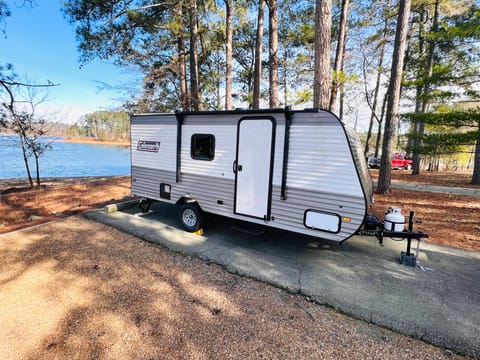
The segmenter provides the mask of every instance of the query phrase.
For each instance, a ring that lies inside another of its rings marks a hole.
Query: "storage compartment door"
[[[271,183],[273,159],[272,149],[274,140],[274,119],[241,119],[238,126],[237,151],[237,159],[234,168],[236,175],[235,206],[235,213],[249,216],[257,218],[268,219],[270,215]]]
[[[324,231],[334,233],[339,233],[341,226],[341,217],[337,214],[329,213],[321,211],[313,210],[306,210],[304,217],[304,226],[311,229],[316,230]]]

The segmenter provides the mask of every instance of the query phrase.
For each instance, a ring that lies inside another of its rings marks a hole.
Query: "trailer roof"
[[[136,113],[131,116],[142,116],[175,115],[201,115],[224,114],[260,114],[277,113],[310,112],[318,112],[323,110],[321,109],[313,108],[309,108],[301,110],[293,110],[289,107],[284,108],[264,109],[246,109],[240,108],[233,110],[225,110],[203,111],[182,111],[166,112]],[[327,111],[326,109],[322,111]]]

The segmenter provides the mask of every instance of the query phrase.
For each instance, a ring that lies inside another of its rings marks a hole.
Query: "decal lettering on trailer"
[[[159,152],[160,144],[160,142],[153,141],[149,141],[139,140],[137,143],[137,151],[152,152]]]

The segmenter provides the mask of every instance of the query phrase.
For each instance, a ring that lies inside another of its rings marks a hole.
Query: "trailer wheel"
[[[203,226],[204,220],[204,216],[203,212],[200,208],[196,203],[186,203],[180,206],[178,216],[179,220],[182,225],[186,231],[190,232],[194,232],[198,230]]]
[[[409,170],[413,169],[412,168],[412,165],[411,164],[407,164],[406,168],[404,169]]]

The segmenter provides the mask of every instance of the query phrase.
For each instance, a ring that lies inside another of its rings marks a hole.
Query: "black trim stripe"
[[[289,151],[290,128],[292,119],[292,111],[288,106],[285,110],[285,128],[284,139],[283,158],[282,169],[281,192],[281,200],[286,200],[286,194],[287,174]]]
[[[181,166],[181,153],[182,131],[182,127],[183,123],[184,113],[180,112],[176,112],[175,115],[177,119],[177,138],[176,159],[176,182],[177,184],[180,180]]]
[[[260,115],[270,114],[283,113],[285,110],[282,108],[278,108],[274,109],[261,109],[257,110],[245,109],[229,110],[207,111],[182,111],[181,113],[184,115],[209,115],[228,114],[247,115],[251,115],[252,117],[256,117]],[[214,118],[212,116],[212,121]]]
[[[133,189],[133,185],[134,179],[132,175],[133,173],[133,162],[132,139],[132,127],[133,115],[130,115],[130,181],[131,179],[130,185],[131,193],[132,197],[134,195],[132,189]]]

